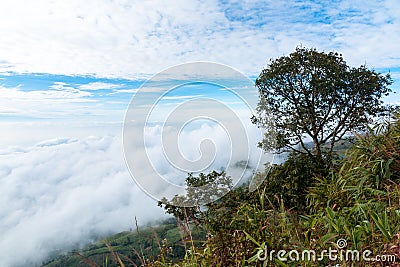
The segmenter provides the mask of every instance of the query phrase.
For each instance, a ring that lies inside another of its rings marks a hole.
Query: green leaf
[[[387,215],[385,211],[383,215],[384,216],[383,220],[376,212],[372,212],[371,215],[372,218],[374,222],[387,241],[390,241],[391,239],[391,235],[389,230],[389,226],[387,222]]]
[[[264,247],[252,237],[245,231],[243,231],[248,239],[251,241],[260,248],[263,249],[264,249]]]

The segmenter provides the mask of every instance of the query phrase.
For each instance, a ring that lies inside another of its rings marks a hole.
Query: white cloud
[[[40,144],[43,140],[70,140],[81,139],[90,136],[121,135],[122,122],[98,122],[94,121],[90,122],[85,121],[51,120],[42,120],[38,121],[32,121],[12,122],[0,121],[0,155],[12,153],[16,151],[26,151],[27,148],[36,144]]]
[[[45,118],[68,117],[68,114],[82,115],[87,113],[86,106],[90,103],[96,101],[94,100],[86,98],[91,95],[89,92],[82,91],[71,88],[64,88],[64,90],[55,90],[57,89],[46,90],[24,91],[19,88],[8,88],[0,86],[0,114],[20,116],[32,118]]]
[[[138,77],[151,75],[173,65],[184,62],[202,60],[215,61],[232,66],[248,74],[257,75],[268,59],[289,53],[299,44],[316,47],[321,50],[336,50],[343,53],[351,64],[362,64],[366,61],[371,65],[377,67],[391,67],[400,65],[399,52],[400,30],[399,2],[394,0],[387,0],[379,2],[349,1],[324,2],[304,1],[294,3],[274,1],[176,1],[172,2],[158,1],[56,1],[44,0],[27,2],[22,0],[7,0],[0,3],[0,34],[4,37],[0,45],[0,60],[7,66],[5,70],[70,74],[93,74],[104,76]]]
[[[121,86],[120,84],[116,84],[100,82],[91,82],[93,83],[84,84],[79,86],[79,89],[82,90],[89,90],[89,91],[93,90],[97,90],[112,89],[120,88]]]
[[[56,119],[64,121],[95,121],[99,122],[109,121],[113,122],[117,121],[122,122],[123,116],[127,103],[130,99],[126,99],[115,101],[102,99],[94,96],[92,91],[87,91],[74,88],[64,83],[56,82],[47,89],[46,88],[28,91],[19,87],[8,88],[0,85],[0,114],[9,115],[19,119],[19,121],[28,118],[52,120]]]
[[[190,99],[194,98],[204,97],[204,95],[189,95],[187,96],[183,95],[181,96],[165,96],[161,99],[166,100],[173,100]]]
[[[122,93],[129,93],[133,94],[137,92],[139,89],[133,88],[135,89],[120,89],[116,92],[113,92],[109,94]]]
[[[3,99],[12,100],[17,102],[20,101],[24,101],[35,102],[35,101],[48,103],[49,101],[66,102],[89,102],[92,100],[84,99],[82,98],[86,97],[91,96],[91,93],[82,91],[69,87],[64,87],[58,83],[50,89],[58,89],[56,90],[45,90],[23,91],[18,88],[8,88],[0,86],[0,98]]]
[[[125,165],[122,153],[121,139],[109,136],[104,137],[89,137],[81,140],[67,139],[51,140],[26,149],[24,152],[0,155],[0,231],[2,236],[0,240],[0,253],[2,261],[2,265],[11,267],[20,264],[26,266],[41,262],[53,251],[65,249],[77,244],[83,244],[95,235],[99,235],[126,230],[134,226],[134,216],[138,216],[139,222],[145,223],[160,217],[164,213],[155,202],[138,189],[130,177]]]
[[[162,216],[163,210],[156,206],[156,202],[140,190],[130,176],[124,160],[121,137],[114,135],[120,128],[115,126],[106,130],[114,134],[100,137],[100,132],[94,127],[89,127],[84,131],[78,127],[63,126],[50,124],[48,128],[44,127],[38,130],[42,138],[52,138],[33,145],[17,145],[7,147],[7,139],[1,146],[6,148],[0,151],[0,231],[2,235],[0,242],[0,257],[4,266],[15,266],[19,264],[26,266],[41,262],[54,251],[69,249],[76,245],[85,243],[95,236],[126,230],[133,226],[134,215],[143,224],[154,221]],[[175,140],[177,128],[171,127],[166,130],[165,142],[178,142],[181,155],[190,160],[195,160],[215,152],[215,158],[207,170],[224,168],[241,160],[247,160],[246,155],[250,146],[254,148],[259,137],[257,129],[248,129],[251,145],[232,147],[231,140],[239,138],[237,132],[229,132],[217,125],[203,124],[194,127],[186,126],[179,135],[179,140]],[[179,154],[168,153],[168,160],[162,148],[167,144],[162,142],[160,124],[146,128],[147,153],[152,165],[149,170],[146,164],[141,164],[146,160],[138,156],[142,151],[139,138],[132,138],[132,157],[140,166],[140,177],[135,176],[144,188],[152,188],[159,193],[153,197],[170,196],[178,193],[171,188],[162,188],[153,175],[155,170],[165,178],[176,184],[183,183],[188,171],[177,169],[174,164],[182,167]],[[209,138],[214,143],[216,151],[203,146],[200,155],[201,141]],[[9,124],[6,129],[2,124],[2,129],[19,133],[18,124]],[[250,153],[249,164],[254,167],[257,163],[257,153]],[[33,132],[27,139],[32,140],[36,138]],[[46,135],[49,128],[54,136]],[[90,131],[97,136],[87,136]],[[236,151],[231,158],[230,150]],[[232,128],[225,124],[228,130]],[[18,141],[19,136],[14,139]]]

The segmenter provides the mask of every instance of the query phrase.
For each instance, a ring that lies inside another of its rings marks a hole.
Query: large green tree
[[[390,75],[383,75],[372,70],[367,69],[365,65],[358,67],[352,67],[348,66],[341,54],[333,52],[326,53],[298,46],[295,51],[287,56],[271,60],[256,80],[256,86],[259,90],[260,98],[257,109],[257,115],[253,117],[253,123],[266,128],[266,134],[260,145],[267,150],[274,149],[278,152],[294,151],[306,154],[318,161],[330,163],[332,159],[332,152],[336,143],[352,132],[364,131],[374,118],[387,111],[389,107],[384,105],[382,98],[392,92],[388,86],[392,83]],[[312,142],[313,146],[307,145]]]

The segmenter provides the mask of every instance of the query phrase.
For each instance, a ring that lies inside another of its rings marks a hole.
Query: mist
[[[36,133],[29,142],[29,135],[25,135],[24,145],[2,145],[0,156],[0,255],[3,266],[35,266],[55,255],[87,244],[102,236],[134,228],[134,218],[137,217],[140,226],[156,222],[166,217],[163,210],[156,205],[157,196],[148,195],[140,189],[131,175],[125,162],[120,126],[108,127],[108,134],[92,128],[93,135],[86,135],[91,130],[82,128],[58,129],[54,126],[52,130],[53,136],[48,132],[46,127],[36,129]],[[213,142],[214,160],[202,171],[206,172],[216,169],[224,169],[227,165],[237,163],[241,158],[231,159],[229,139],[226,132],[217,125],[203,123],[196,127],[185,128],[180,134],[179,145],[182,155],[190,159],[200,158],[199,145],[206,137]],[[147,150],[149,158],[154,166],[154,170],[141,170],[145,174],[160,173],[174,183],[183,185],[187,172],[174,168],[163,154],[160,136],[160,125],[153,125],[146,130]],[[258,157],[249,158],[249,166],[256,166]],[[159,188],[160,195],[168,195],[168,188]],[[251,132],[255,147],[258,132]],[[37,143],[41,136],[44,140]],[[157,182],[150,186],[157,187]],[[64,136],[59,134],[64,130]]]

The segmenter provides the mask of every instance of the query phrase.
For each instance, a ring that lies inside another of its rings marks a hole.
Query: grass
[[[136,265],[141,266],[143,258],[149,261],[154,261],[159,255],[163,245],[163,241],[167,246],[172,248],[171,255],[172,261],[183,258],[185,253],[182,242],[181,230],[179,228],[175,219],[171,219],[153,227],[141,227],[133,231],[126,231],[115,234],[89,245],[82,249],[73,251],[59,256],[43,264],[42,267],[85,267],[89,266],[87,261],[83,260],[86,258],[98,266],[109,266],[107,267],[117,266],[115,258],[112,255],[110,248],[121,257],[122,260],[131,259]],[[193,229],[193,234],[196,239],[200,240],[204,240],[205,236],[205,232],[198,229]]]

